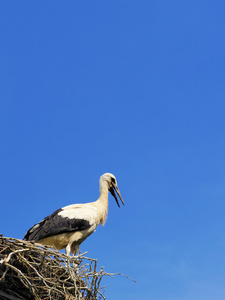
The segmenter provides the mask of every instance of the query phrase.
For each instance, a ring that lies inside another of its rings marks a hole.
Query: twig
[[[21,299],[12,295],[6,293],[2,291],[0,291],[0,295],[5,297],[6,298],[12,300],[21,300]]]
[[[9,262],[9,261],[11,258],[11,256],[19,252],[22,252],[30,250],[28,249],[20,249],[16,250],[12,252],[4,259],[0,260],[0,264]]]

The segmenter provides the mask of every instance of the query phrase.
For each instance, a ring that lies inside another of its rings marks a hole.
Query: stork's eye
[[[114,184],[115,182],[115,178],[112,177],[111,180]]]

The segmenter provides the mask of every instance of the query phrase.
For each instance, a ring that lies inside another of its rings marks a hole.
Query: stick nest
[[[103,295],[100,286],[101,279],[105,275],[115,275],[104,272],[102,267],[100,271],[97,271],[97,260],[88,258],[84,256],[86,253],[73,257],[69,257],[65,254],[42,245],[35,243],[12,238],[7,238],[0,235],[0,299],[5,299],[18,300],[22,299],[27,300],[46,300],[44,299],[61,300],[89,300],[106,299]]]

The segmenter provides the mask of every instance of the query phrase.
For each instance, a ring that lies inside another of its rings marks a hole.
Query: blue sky
[[[88,257],[98,258],[99,266],[104,266],[106,271],[123,273],[136,280],[136,284],[123,277],[108,278],[103,282],[108,285],[105,295],[111,300],[124,299],[153,300],[222,300],[225,296],[225,223],[224,219],[225,203],[225,36],[225,1],[157,1],[102,1],[10,1],[2,0],[0,4],[1,43],[0,52],[0,157],[1,207],[0,232],[5,236],[21,238],[30,227],[58,208],[74,203],[83,203],[97,200],[99,193],[98,179],[103,173],[110,172],[115,175],[126,206],[119,209],[113,198],[109,196],[109,215],[105,226],[100,228],[81,245],[81,252],[88,251]]]

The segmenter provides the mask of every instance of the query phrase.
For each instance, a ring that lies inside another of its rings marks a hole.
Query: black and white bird
[[[29,229],[23,239],[27,241],[34,241],[44,245],[52,246],[59,250],[66,248],[66,254],[76,254],[79,250],[80,245],[89,235],[93,233],[99,224],[104,225],[107,217],[108,209],[108,191],[112,194],[116,201],[118,206],[120,207],[116,194],[118,195],[123,205],[125,205],[118,188],[116,179],[114,175],[109,173],[106,173],[101,176],[99,181],[100,187],[100,196],[97,201],[83,204],[72,204],[57,210]]]

